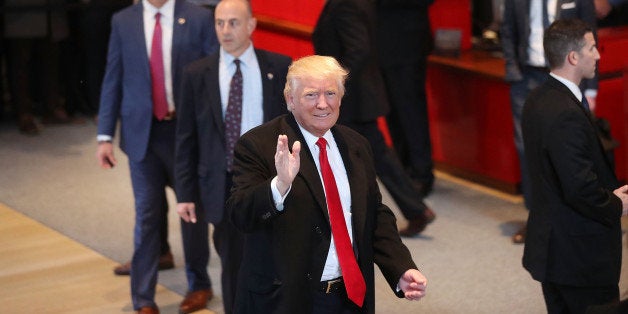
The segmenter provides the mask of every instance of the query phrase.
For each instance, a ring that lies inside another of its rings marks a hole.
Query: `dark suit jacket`
[[[235,148],[234,188],[227,204],[227,210],[235,226],[245,233],[245,248],[236,301],[236,313],[310,313],[312,290],[319,286],[331,239],[331,231],[323,187],[313,158],[307,147],[302,146],[300,158],[300,169],[284,202],[284,211],[277,211],[271,194],[270,181],[276,174],[274,159],[278,134],[287,134],[291,148],[294,141],[298,140],[305,145],[304,138],[291,114],[275,119],[243,135]],[[363,309],[364,313],[374,313],[374,262],[378,265],[393,290],[406,270],[416,267],[407,248],[403,245],[398,235],[395,216],[381,201],[371,151],[367,140],[353,130],[337,124],[332,130],[346,168],[351,190],[353,235],[358,264],[366,281],[367,291]]]
[[[151,81],[148,56],[143,26],[143,8],[141,2],[115,13],[112,19],[112,29],[110,37],[106,71],[103,82],[98,119],[98,134],[114,135],[118,119],[120,119],[121,140],[119,145],[132,161],[141,161],[145,155],[151,130],[152,115]],[[218,48],[211,11],[199,7],[188,3],[184,0],[176,0],[174,14],[171,63],[173,92],[175,101],[181,97],[179,87],[182,69],[186,64],[210,54]]]
[[[207,222],[216,223],[220,222],[223,215],[225,200],[226,160],[223,113],[220,96],[219,75],[219,52],[192,63],[186,67],[183,75],[182,94],[179,102],[177,131],[175,172],[177,197],[179,202],[198,202],[204,211]],[[292,61],[289,57],[267,51],[255,49],[262,78],[264,122],[287,112],[283,95],[288,67]]]
[[[505,0],[504,7],[503,20],[500,33],[505,61],[506,61],[506,81],[517,81],[522,79],[521,69],[526,65],[528,58],[527,50],[530,33],[530,0]],[[556,19],[568,19],[577,18],[587,22],[593,29],[596,25],[595,10],[593,0],[557,0]],[[596,78],[589,80],[583,80],[582,89],[597,89],[598,83]]]
[[[429,7],[433,2],[433,0],[377,0],[377,25],[379,54],[378,58],[380,63],[383,67],[389,67],[403,65],[414,65],[419,62],[425,62],[427,55],[431,52],[433,45],[433,40],[430,26],[429,13]]]
[[[530,94],[523,110],[522,124],[526,158],[532,187],[531,202],[523,260],[523,264],[535,280],[574,286],[589,286],[616,285],[619,280],[622,249],[620,219],[622,211],[621,201],[612,193],[619,185],[604,152],[589,114],[566,86],[551,76],[548,81]]]
[[[320,15],[312,35],[313,46],[316,54],[335,57],[350,73],[348,79],[345,83],[346,92],[342,100],[340,121],[365,122],[373,121],[378,117],[386,114],[389,109],[382,78],[377,61],[376,29],[375,24],[376,17],[374,11],[373,4],[367,0],[328,0]]]

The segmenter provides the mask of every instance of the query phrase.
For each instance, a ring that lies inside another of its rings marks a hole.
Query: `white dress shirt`
[[[148,58],[150,59],[153,35],[155,24],[155,16],[157,13],[161,13],[160,22],[162,33],[162,49],[166,95],[169,111],[174,111],[175,107],[173,92],[171,57],[173,32],[174,10],[175,1],[166,1],[164,5],[160,8],[157,8],[151,4],[146,0],[142,0],[144,32]]]
[[[146,51],[149,61],[152,47],[152,39],[155,26],[155,14],[161,13],[160,22],[162,30],[162,49],[166,95],[169,112],[175,111],[175,106],[173,92],[171,59],[173,30],[174,10],[175,1],[167,1],[161,8],[157,8],[151,4],[146,0],[142,0],[143,12],[143,22],[146,47]],[[102,134],[97,134],[97,141],[111,141],[113,136]],[[145,96],[150,98],[150,95]]]
[[[258,61],[252,43],[239,57],[243,81],[242,92],[242,117],[240,133],[241,135],[253,128],[262,124],[264,116],[263,105],[262,79]],[[230,84],[232,77],[236,70],[236,66],[234,62],[235,58],[220,47],[219,70],[219,80],[221,101],[224,118],[228,104]]]
[[[579,87],[573,82],[554,73],[550,73],[550,75],[565,85],[574,95],[578,100],[582,102],[583,95]]]
[[[344,215],[345,221],[351,242],[353,243],[351,203],[351,196],[348,178],[341,155],[331,131],[327,131],[323,136],[327,142],[327,152],[328,160],[334,174]],[[333,235],[332,235],[329,249],[321,280],[322,281],[333,279],[342,276],[341,270],[334,242]],[[323,182],[319,159],[320,148],[316,145],[318,138],[299,126],[306,143],[302,143],[302,147],[304,146],[308,148],[314,158],[321,182]],[[271,182],[271,188],[276,207],[279,211],[283,210],[283,202],[290,191],[290,188],[282,198],[276,186],[276,176]]]
[[[543,0],[532,0],[530,4],[529,21],[530,19],[530,36],[528,40],[528,65],[532,66],[541,67],[547,66],[544,53],[543,44],[544,29],[543,20]],[[548,19],[550,24],[555,20],[556,12],[557,0],[547,0],[547,9]]]

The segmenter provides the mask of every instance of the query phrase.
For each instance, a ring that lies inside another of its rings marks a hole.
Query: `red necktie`
[[[160,23],[160,13],[155,14],[155,24],[152,42],[150,60],[150,67],[153,108],[153,114],[158,120],[162,120],[168,115],[168,105],[166,97],[164,71],[162,47],[162,31]]]
[[[361,308],[365,297],[366,287],[365,282],[356,260],[350,240],[337,187],[334,175],[327,158],[326,147],[327,143],[325,139],[321,137],[316,143],[320,149],[319,160],[324,186],[331,227],[335,246],[341,269],[343,278],[349,299]]]

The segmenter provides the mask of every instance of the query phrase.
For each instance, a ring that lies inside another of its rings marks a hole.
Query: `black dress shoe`
[[[429,208],[425,208],[423,215],[415,219],[409,220],[407,227],[399,231],[400,236],[407,237],[411,237],[416,235],[422,232],[426,227],[426,226],[434,221],[436,217],[435,213]]]

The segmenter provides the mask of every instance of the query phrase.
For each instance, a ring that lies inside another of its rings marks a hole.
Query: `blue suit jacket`
[[[182,93],[179,104],[176,144],[175,180],[178,202],[197,202],[204,211],[205,221],[213,223],[219,223],[223,217],[226,188],[226,159],[223,114],[220,95],[219,76],[219,52],[187,65],[183,74]],[[287,112],[283,95],[288,67],[291,62],[290,57],[259,49],[255,51],[261,74],[263,95],[264,122]]]
[[[504,4],[504,12],[503,21],[501,29],[501,35],[503,51],[506,64],[506,81],[517,81],[522,79],[521,68],[526,64],[528,57],[527,51],[530,32],[530,4],[531,0],[506,0]],[[593,0],[557,0],[556,15],[556,20],[577,18],[586,22],[592,27],[596,28],[595,10]],[[589,80],[584,80],[581,87],[585,89],[597,89],[597,75],[596,78]]]
[[[113,16],[106,71],[102,89],[98,120],[98,134],[114,136],[118,117],[120,121],[120,147],[128,156],[130,160],[139,161],[144,158],[149,140],[152,118],[151,80],[149,67],[148,50],[146,46],[143,24],[143,7],[141,2],[117,13]],[[218,46],[213,23],[213,17],[211,11],[188,3],[183,0],[172,0],[175,1],[171,59],[173,92],[175,101],[179,98],[181,73],[184,66],[217,50]]]

